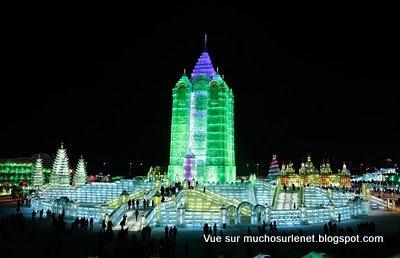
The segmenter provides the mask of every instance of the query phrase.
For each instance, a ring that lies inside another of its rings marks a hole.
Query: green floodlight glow
[[[35,164],[31,162],[20,161],[10,160],[5,160],[0,163],[0,182],[8,181],[10,185],[18,185],[23,180],[27,180],[30,185],[32,182],[35,168]],[[45,184],[49,182],[52,170],[49,168],[42,168],[44,183]]]
[[[197,178],[194,179],[201,182],[235,182],[236,176],[234,139],[234,98],[233,93],[221,76],[213,69],[210,58],[207,52],[203,52],[197,63],[190,79],[184,74],[176,84],[172,92],[173,101],[172,106],[171,136],[170,151],[170,162],[168,170],[168,178],[172,181],[183,181],[183,168],[184,158],[186,154],[192,151],[196,158],[196,170]]]

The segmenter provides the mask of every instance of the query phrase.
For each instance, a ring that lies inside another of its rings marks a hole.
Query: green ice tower
[[[170,147],[170,162],[168,170],[168,178],[172,181],[182,181],[184,172],[183,166],[185,155],[192,151],[196,158],[196,166],[197,178],[194,179],[201,182],[235,182],[236,176],[234,136],[234,98],[233,93],[221,76],[214,69],[208,53],[204,51],[198,60],[189,79],[185,72],[172,90],[173,101],[172,106],[171,140]]]

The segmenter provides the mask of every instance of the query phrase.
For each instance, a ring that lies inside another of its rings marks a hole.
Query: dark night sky
[[[398,102],[400,43],[397,9],[391,6],[333,5],[304,4],[260,5],[184,4],[169,5],[150,2],[142,6],[104,5],[71,5],[59,6],[40,5],[36,2],[29,6],[19,4],[1,7],[1,87],[0,158],[17,157],[39,152],[54,153],[63,139],[74,166],[78,155],[84,154],[92,171],[98,169],[105,160],[116,174],[127,173],[129,161],[168,165],[171,104],[171,90],[185,67],[190,72],[202,50],[204,32],[208,33],[208,49],[214,63],[225,76],[235,95],[236,157],[239,165],[249,162],[269,163],[272,154],[277,153],[281,161],[291,158],[297,164],[303,156],[310,152],[317,163],[323,158],[361,162],[382,160],[390,156],[396,161],[400,158],[399,151]]]

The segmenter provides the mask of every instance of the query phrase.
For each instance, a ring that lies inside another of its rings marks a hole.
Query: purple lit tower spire
[[[207,34],[205,34],[204,52],[202,53],[197,62],[192,72],[191,77],[192,78],[203,75],[204,76],[213,77],[217,74],[216,73],[214,69],[209,55],[206,49],[207,39]]]
[[[187,181],[192,181],[196,176],[196,157],[191,150],[190,148],[188,152],[185,156],[184,161],[184,165],[183,178]]]

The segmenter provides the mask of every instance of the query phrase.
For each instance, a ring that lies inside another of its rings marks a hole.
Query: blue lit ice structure
[[[278,225],[295,225],[328,222],[329,220],[337,221],[340,213],[341,221],[362,215],[370,214],[370,202],[354,193],[341,190],[331,191],[315,186],[301,188],[297,194],[290,194],[281,190],[277,190],[277,186],[258,180],[253,184],[249,183],[223,184],[212,184],[206,185],[207,191],[203,193],[202,188],[196,189],[186,189],[179,193],[175,201],[171,200],[162,204],[153,211],[155,214],[149,222],[152,226],[163,225],[171,226],[175,225],[200,228],[204,223],[212,224],[216,222],[219,226],[223,223],[229,225],[238,225],[248,223],[255,225],[276,221]],[[292,204],[297,204],[294,210]]]
[[[388,176],[397,174],[396,170],[393,168],[382,168],[373,172],[365,173],[363,175],[352,178],[351,181],[356,182],[377,182],[384,181],[386,180]]]
[[[165,201],[148,210],[144,211],[138,222],[133,221],[132,211],[128,211],[126,201],[132,198],[143,200],[156,198],[155,194],[160,186],[160,182],[150,181],[143,179],[136,179],[132,180],[123,180],[112,183],[92,183],[76,188],[56,188],[44,190],[32,196],[32,205],[35,210],[48,209],[56,213],[60,213],[64,211],[66,216],[74,217],[78,216],[93,217],[99,222],[104,218],[112,220],[114,225],[118,225],[123,215],[128,214],[128,224],[131,230],[138,230],[147,224],[153,226],[176,226],[200,229],[204,223],[221,225],[225,222],[227,226],[246,225],[260,225],[264,221],[268,223],[276,221],[277,225],[284,226],[319,223],[325,223],[330,220],[337,221],[340,213],[341,220],[349,219],[362,215],[370,214],[371,201],[356,193],[340,190],[328,190],[315,186],[304,187],[299,189],[284,191],[281,186],[257,179],[254,183],[249,182],[223,183],[201,185],[194,189],[184,189],[175,196],[165,198]],[[202,192],[205,186],[206,191]]]
[[[121,180],[121,181],[110,183],[96,182],[87,184],[83,186],[75,188],[71,187],[57,188],[52,188],[41,191],[32,196],[31,203],[33,209],[38,210],[42,209],[46,210],[49,209],[53,212],[60,213],[64,210],[65,216],[70,217],[92,217],[100,221],[108,214],[111,219],[116,218],[116,223],[127,209],[127,205],[121,201],[125,198],[120,194],[126,191],[129,195],[125,199],[138,198],[147,198],[152,195],[156,183],[145,180]]]

